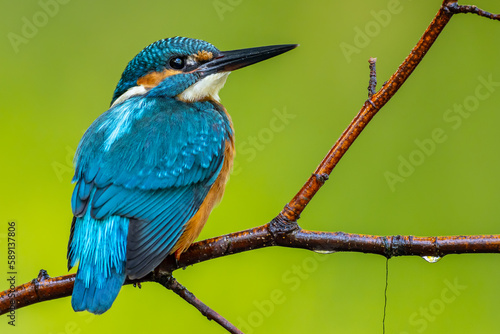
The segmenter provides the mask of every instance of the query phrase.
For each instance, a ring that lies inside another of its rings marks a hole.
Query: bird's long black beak
[[[287,44],[285,45],[277,45],[251,48],[229,51],[224,51],[208,62],[200,66],[196,71],[199,72],[204,76],[221,72],[228,72],[236,70],[276,56],[291,50],[297,47],[297,44]]]

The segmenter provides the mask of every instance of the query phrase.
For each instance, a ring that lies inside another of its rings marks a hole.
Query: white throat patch
[[[223,72],[219,73],[212,74],[202,79],[189,87],[177,96],[181,101],[188,102],[193,102],[203,100],[207,98],[211,98],[218,102],[221,101],[218,94],[221,88],[223,87],[230,72]]]
[[[147,88],[141,85],[139,86],[135,86],[130,88],[124,93],[117,98],[113,103],[110,108],[125,101],[126,100],[134,96],[141,95],[145,95],[150,89]]]

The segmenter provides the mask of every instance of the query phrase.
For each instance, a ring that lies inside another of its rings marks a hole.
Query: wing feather
[[[78,148],[76,157],[75,188],[72,198],[72,208],[75,216],[82,216],[89,209],[93,219],[105,219],[113,214],[130,218],[127,241],[127,275],[131,278],[138,278],[147,274],[167,256],[182,234],[186,223],[197,211],[218,175],[223,164],[225,143],[232,135],[231,123],[220,106],[207,101],[188,104],[171,99],[134,97],[112,108],[98,118],[87,131]],[[125,117],[130,122],[117,122]]]

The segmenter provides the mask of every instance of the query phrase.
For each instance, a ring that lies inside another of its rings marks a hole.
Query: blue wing
[[[231,124],[221,106],[210,102],[183,103],[173,99],[159,98],[133,97],[103,114],[94,122],[84,135],[76,154],[75,188],[72,199],[72,207],[75,217],[83,217],[89,211],[92,219],[103,220],[113,216],[125,217],[130,219],[127,241],[127,254],[126,273],[132,279],[144,276],[160,263],[171,250],[183,232],[185,223],[195,214],[218,175],[222,166],[226,141],[232,136]],[[72,254],[68,254],[71,263]]]

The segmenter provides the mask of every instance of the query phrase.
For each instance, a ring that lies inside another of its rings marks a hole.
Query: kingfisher
[[[109,109],[99,116],[89,127],[79,143],[74,160],[75,170],[73,181],[75,185],[71,201],[73,216],[67,253],[68,270],[78,263],[71,302],[74,310],[102,314],[110,308],[126,279],[140,279],[157,267],[167,255],[174,254],[177,259],[199,235],[215,205],[221,200],[232,166],[235,153],[233,124],[229,115],[221,103],[218,94],[230,72],[281,54],[295,48],[296,44],[276,45],[228,51],[221,51],[208,42],[184,37],[173,37],[154,42],[137,54],[127,65],[115,89]]]

